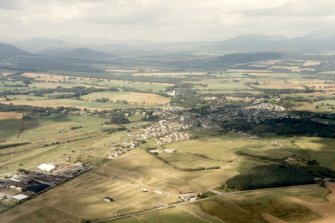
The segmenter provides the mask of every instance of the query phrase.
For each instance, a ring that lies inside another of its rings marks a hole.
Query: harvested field
[[[0,120],[18,120],[22,119],[22,115],[23,115],[22,113],[12,112],[0,112]]]

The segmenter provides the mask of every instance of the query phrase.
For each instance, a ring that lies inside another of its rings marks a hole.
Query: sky
[[[119,40],[138,40],[171,42],[188,41],[209,41],[226,39],[245,34],[283,35],[289,37],[301,36],[316,30],[323,30],[335,28],[335,0],[330,0],[0,0],[0,39],[58,38],[77,38]]]

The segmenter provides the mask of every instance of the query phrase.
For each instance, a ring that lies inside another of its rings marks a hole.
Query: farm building
[[[40,165],[39,164],[38,169],[44,172],[50,172],[56,169],[56,166],[52,164],[48,164],[44,163]]]
[[[109,196],[105,196],[107,197],[104,197],[104,201],[109,202],[109,203],[114,201],[115,200],[111,197]]]
[[[0,200],[6,199],[7,198],[7,194],[3,193],[0,192]]]
[[[18,201],[24,201],[28,199],[28,196],[23,194],[17,194],[19,195],[12,196],[12,198]]]

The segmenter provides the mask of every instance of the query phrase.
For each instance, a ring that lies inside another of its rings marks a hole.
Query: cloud
[[[205,1],[199,0],[76,0],[0,0],[0,27],[5,38],[55,37],[64,36],[79,36],[96,38],[119,39],[137,39],[171,41],[194,40],[219,40],[246,33],[256,33],[274,35],[282,34],[288,36],[302,35],[317,29],[332,27],[335,22],[334,12],[335,8],[335,2],[328,0],[243,0],[211,0]]]

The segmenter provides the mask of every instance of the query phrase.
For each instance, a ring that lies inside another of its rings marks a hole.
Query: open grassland
[[[17,119],[11,119],[9,120],[0,120],[0,142],[6,141],[8,139],[16,139],[19,135],[20,130],[22,122],[21,120]]]
[[[321,216],[321,217],[314,220],[313,223],[331,223],[334,221],[335,217],[335,184],[333,183],[329,183],[328,182],[327,187],[330,191],[330,193],[327,197],[327,201],[325,202],[308,202],[310,201],[294,198],[290,200],[295,203],[305,207]]]
[[[96,82],[94,86],[112,87],[125,88],[132,88],[143,91],[155,91],[153,92],[164,91],[168,86],[172,86],[172,84],[164,83],[155,83],[145,82],[131,81],[111,80],[106,80],[102,82]]]
[[[22,113],[12,112],[0,112],[0,143],[5,141],[8,139],[14,139],[18,137],[19,135],[20,129],[22,125]]]
[[[184,210],[181,208],[170,208],[172,209],[168,209],[160,211],[156,211],[151,213],[134,216],[132,217],[124,218],[117,220],[110,221],[106,221],[106,223],[161,223],[179,223],[177,222],[184,223],[211,223],[211,222],[215,223],[218,221],[214,221],[207,217],[201,216],[196,212],[194,212],[190,210]]]
[[[233,81],[225,78],[223,79],[207,79],[199,81],[193,81],[188,83],[194,84],[194,89],[196,89],[202,91],[207,91],[211,90],[220,91],[244,91],[253,90],[249,86],[245,85],[244,80],[240,78],[241,79],[236,78],[236,82]]]
[[[295,147],[294,146],[289,139],[279,138],[269,138],[251,139],[248,137],[242,136],[235,134],[228,134],[215,137],[207,137],[167,144],[165,148],[174,149],[177,151],[171,154],[160,154],[161,157],[167,160],[174,166],[186,168],[186,167],[191,168],[205,166],[203,167],[216,166],[220,166],[224,169],[232,171],[242,171],[257,165],[265,164],[271,162],[270,159],[283,159],[291,155],[291,154],[283,148]],[[257,156],[264,157],[264,159],[251,158],[247,156],[241,156],[236,153],[242,151],[253,156]],[[276,145],[271,144],[273,140],[279,141],[280,143]]]
[[[100,131],[101,125],[106,120],[94,117],[56,115],[47,117],[36,118],[17,123],[10,125],[0,125],[1,144],[30,142],[30,144],[0,150],[0,174],[11,173],[15,172],[19,168],[35,168],[40,164],[46,162],[65,162],[69,161],[75,162],[78,158],[80,154],[87,154],[100,159],[106,157],[107,150],[103,146],[94,156],[90,154],[97,149],[90,146],[104,139],[113,136]],[[71,129],[77,126],[82,126],[78,129],[73,130]]]
[[[335,152],[335,139],[331,139],[315,137],[298,137],[294,139],[294,143],[296,146],[289,149],[291,151],[309,159],[316,159],[320,164],[333,169],[335,170],[335,164],[334,160]]]
[[[223,179],[229,177],[225,171],[217,170],[194,173],[180,172],[150,155],[141,149],[136,149],[116,159],[103,164],[96,168],[64,184],[37,197],[36,199],[30,200],[17,207],[2,214],[0,218],[8,222],[17,222],[29,215],[38,222],[42,222],[47,219],[39,219],[33,215],[40,215],[40,204],[43,203],[46,208],[54,210],[61,210],[67,214],[71,214],[77,218],[99,219],[112,217],[125,213],[138,211],[172,203],[176,201],[180,191],[190,192],[191,191],[203,192],[215,187],[221,183]],[[108,203],[103,200],[103,196],[112,196],[116,202]],[[143,187],[149,192],[142,192]],[[186,218],[187,216],[181,216],[181,219]]]
[[[199,201],[195,203],[187,205],[202,212],[219,218],[225,222],[232,223],[241,223],[248,222],[252,223],[273,222],[299,222],[304,223],[317,219],[321,216],[297,202],[292,202],[292,199],[298,199],[306,202],[307,203],[322,203],[327,204],[326,196],[330,193],[325,188],[315,185],[311,185],[309,186],[299,186],[277,189],[269,189],[249,191],[244,192],[226,193],[204,201]]]
[[[24,76],[32,78],[37,81],[48,82],[56,82],[70,80],[74,81],[75,80],[98,80],[95,78],[75,77],[68,76],[62,75],[50,74],[46,73],[23,73],[22,76]]]
[[[126,101],[132,104],[138,104],[159,105],[163,105],[167,104],[170,100],[170,98],[161,96],[156,94],[147,93],[127,92],[96,92],[98,93],[93,93],[80,97],[84,100],[86,100],[90,101],[99,99],[103,98],[107,98],[111,101]]]
[[[53,88],[62,87],[69,88],[77,86],[91,87],[100,88],[110,88],[110,87],[134,89],[144,91],[152,91],[156,92],[160,91],[164,91],[167,87],[173,85],[171,84],[134,81],[112,80],[101,78],[95,78],[79,77],[63,75],[58,74],[36,73],[24,73],[23,76],[29,77],[35,80],[30,86],[30,87],[43,89],[48,88]],[[11,82],[3,84],[12,89],[16,84],[23,85],[23,82],[14,83]]]
[[[76,87],[80,86],[89,88],[94,86],[87,84],[76,83],[72,82],[61,83],[63,82],[35,82],[30,85],[30,88],[44,89],[55,88],[61,87],[65,88],[69,88]],[[107,89],[107,87],[96,87],[98,88]]]

